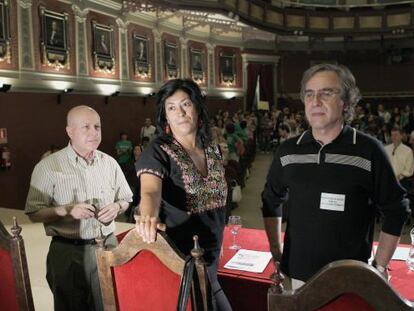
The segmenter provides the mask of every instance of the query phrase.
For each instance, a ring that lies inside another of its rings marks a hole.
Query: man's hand
[[[106,225],[107,225],[114,220],[117,216],[121,208],[120,204],[116,203],[110,203],[98,211],[97,212],[96,217],[98,221]]]
[[[389,281],[391,277],[390,276],[388,272],[388,268],[387,268],[382,272],[380,272],[387,281]]]
[[[95,208],[93,205],[85,203],[79,203],[69,207],[67,212],[72,218],[77,219],[87,219],[95,216]]]
[[[279,262],[281,261],[282,253],[281,248],[277,246],[273,245],[270,246],[270,251],[272,255],[272,257],[275,262]]]
[[[136,225],[136,229],[138,233],[142,238],[144,242],[151,243],[155,242],[156,238],[157,229],[163,231],[165,231],[166,228],[165,224],[160,223],[159,217],[143,216],[135,215]]]

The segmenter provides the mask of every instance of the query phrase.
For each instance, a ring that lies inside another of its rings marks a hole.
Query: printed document
[[[248,272],[261,273],[264,271],[267,265],[272,257],[270,252],[266,252],[250,250],[241,249],[225,264],[224,268],[231,269],[246,271]]]

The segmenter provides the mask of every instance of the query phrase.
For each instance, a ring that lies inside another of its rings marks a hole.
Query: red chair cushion
[[[116,236],[118,243],[120,243],[129,231],[133,229],[131,229],[120,233]]]
[[[145,311],[149,310],[156,311],[172,311],[176,310],[181,277],[170,270],[154,255],[150,252],[144,250],[139,253],[131,260],[127,263],[113,269],[115,290],[117,297],[118,306],[121,311]],[[190,300],[186,311],[191,311],[191,304]]]
[[[0,248],[0,309],[10,311],[18,311],[19,309],[17,301],[17,294],[15,281],[13,273],[13,269],[12,260],[10,254],[5,250]]]
[[[375,311],[373,307],[367,303],[364,299],[359,296],[355,294],[349,294],[345,294],[340,296],[318,310],[319,311],[339,311],[348,310],[369,311]]]

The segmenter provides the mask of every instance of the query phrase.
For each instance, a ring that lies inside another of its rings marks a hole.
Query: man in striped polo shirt
[[[54,296],[54,310],[103,310],[95,256],[95,238],[105,236],[107,245],[113,246],[117,243],[113,233],[115,227],[114,220],[118,214],[125,211],[132,199],[132,193],[122,172],[115,159],[97,149],[101,141],[101,125],[100,118],[97,112],[88,106],[78,106],[71,109],[67,116],[67,125],[66,130],[70,140],[67,147],[45,158],[35,166],[32,176],[26,204],[25,212],[33,222],[43,222],[47,236],[52,236],[52,240],[47,258],[47,280]]]
[[[321,64],[310,68],[304,73],[301,86],[301,97],[305,107],[305,112],[310,128],[301,135],[286,141],[278,149],[270,169],[262,196],[264,221],[273,257],[277,261],[281,261],[281,270],[291,278],[294,290],[300,286],[325,265],[335,260],[353,259],[367,262],[371,255],[376,208],[383,214],[383,220],[378,247],[373,263],[382,274],[387,275],[387,265],[395,250],[407,213],[408,200],[405,192],[396,179],[390,163],[380,142],[346,125],[352,118],[354,108],[361,97],[353,75],[346,67],[327,64]],[[281,217],[282,205],[287,202],[287,225],[285,234],[283,252],[281,246]]]

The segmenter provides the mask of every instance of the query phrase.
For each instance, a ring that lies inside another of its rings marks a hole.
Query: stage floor
[[[53,297],[46,280],[46,258],[50,242],[50,237],[47,237],[44,230],[43,224],[39,223],[31,223],[30,221],[23,211],[11,209],[0,208],[0,219],[5,225],[8,231],[12,225],[12,217],[16,216],[19,224],[22,228],[22,234],[24,241],[28,264],[30,280],[31,284],[35,308],[35,310],[46,311],[53,311]],[[116,222],[116,234],[127,230],[133,227],[133,224],[128,223]]]

